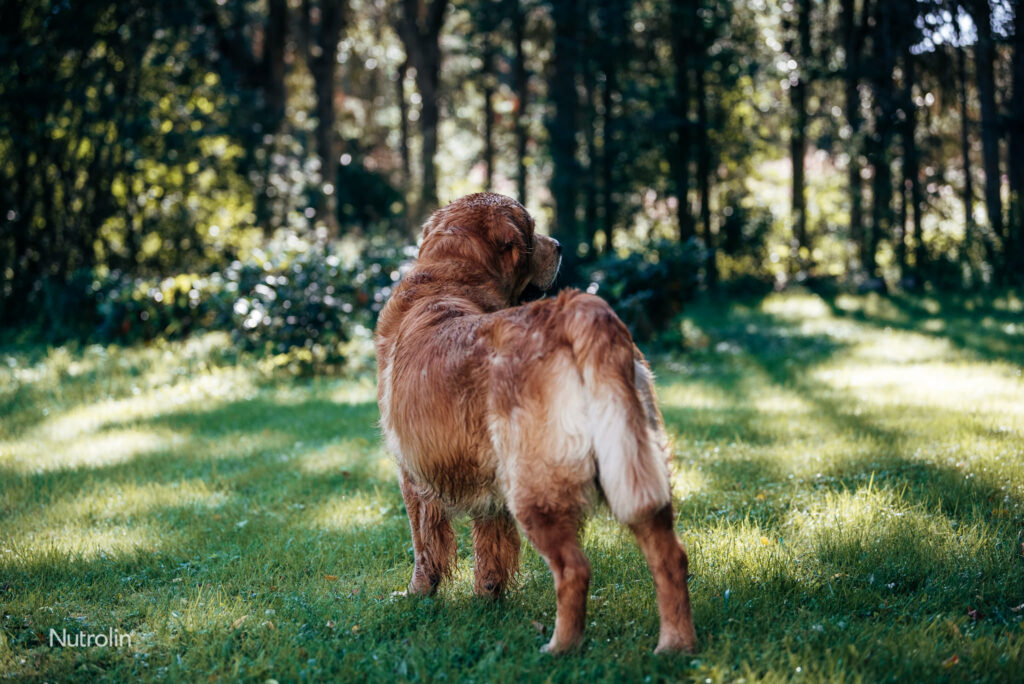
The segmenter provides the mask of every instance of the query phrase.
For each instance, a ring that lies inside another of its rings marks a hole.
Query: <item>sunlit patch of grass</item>
[[[582,532],[592,570],[586,641],[578,654],[554,660],[537,653],[553,626],[555,597],[550,571],[538,554],[525,544],[518,583],[500,604],[475,599],[469,522],[456,522],[459,554],[452,580],[433,598],[399,596],[412,571],[411,539],[394,468],[380,444],[374,385],[369,378],[292,380],[268,377],[231,351],[224,335],[139,348],[23,349],[0,355],[0,675],[36,679],[452,680],[508,681],[546,677],[559,681],[926,680],[958,679],[1012,681],[1024,680],[1024,639],[1020,639],[1024,578],[1018,535],[1024,516],[1024,396],[1019,299],[838,297],[789,292],[727,307],[715,301],[686,310],[686,347],[651,354],[673,449],[673,490],[679,532],[689,551],[693,606],[701,644],[695,657],[652,657],[659,624],[651,576],[629,530],[599,507]],[[41,636],[49,627],[101,631],[113,626],[134,636],[131,650],[50,649]]]
[[[324,529],[339,530],[369,530],[378,525],[393,511],[392,501],[384,501],[370,493],[361,492],[348,496],[344,495],[335,497],[307,512],[307,518],[311,524]]]

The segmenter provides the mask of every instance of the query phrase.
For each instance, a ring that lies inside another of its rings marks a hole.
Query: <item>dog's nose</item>
[[[557,253],[557,254],[561,255],[562,251],[562,247],[560,243],[556,240],[553,239],[555,245],[555,249]]]

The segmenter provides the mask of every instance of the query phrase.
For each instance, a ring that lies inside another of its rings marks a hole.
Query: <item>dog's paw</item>
[[[555,638],[553,638],[548,643],[541,647],[540,652],[552,655],[564,654],[579,648],[582,642],[582,637],[578,640],[568,643],[557,642]]]
[[[692,654],[695,650],[695,644],[684,640],[678,637],[671,638],[661,638],[657,646],[654,651],[655,655],[670,653],[675,653]]]

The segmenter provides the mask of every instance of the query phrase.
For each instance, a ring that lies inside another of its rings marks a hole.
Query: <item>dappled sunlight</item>
[[[660,406],[697,409],[721,409],[728,408],[732,403],[727,394],[720,389],[708,384],[674,379],[669,383],[659,386],[657,390]]]
[[[136,553],[158,551],[167,540],[166,531],[161,526],[148,522],[133,521],[124,523],[99,525],[85,521],[66,522],[62,526],[45,528],[22,539],[14,538],[9,541],[12,550],[6,561],[0,555],[0,566],[15,562],[22,562],[30,556],[43,555],[56,555],[61,561],[105,559],[122,555],[126,556]]]
[[[895,321],[904,321],[908,318],[891,300],[873,293],[868,295],[858,297],[852,295],[842,294],[836,297],[835,306],[840,310],[847,313],[859,312],[871,317],[883,318]]]
[[[129,397],[96,401],[85,401],[45,419],[33,429],[29,436],[63,440],[74,439],[85,433],[98,430],[111,423],[129,423],[173,411],[191,408],[210,410],[216,403],[249,396],[256,390],[250,373],[241,368],[229,368],[199,374],[195,377],[169,385],[160,386],[150,391],[144,392],[134,385]]]
[[[302,455],[296,462],[302,473],[309,475],[342,474],[346,477],[352,476],[365,477],[378,480],[395,479],[396,471],[394,461],[383,453],[379,442],[371,442],[362,438],[336,440],[324,448]]]
[[[847,362],[837,367],[816,369],[809,374],[812,379],[831,389],[855,393],[858,400],[872,406],[922,406],[969,414],[983,412],[1024,416],[1024,383],[1019,370],[1005,365],[900,364],[868,363],[862,364]]]
[[[131,392],[132,372],[118,372],[111,384],[125,389],[91,403],[69,392],[48,413],[1,433],[0,572],[18,597],[37,595],[55,610],[49,614],[16,597],[2,629],[32,641],[22,624],[102,624],[107,615],[134,631],[149,658],[182,643],[183,659],[214,638],[218,649],[284,652],[328,640],[330,653],[363,654],[377,645],[437,637],[435,626],[465,623],[533,653],[548,636],[554,616],[552,576],[541,556],[525,544],[517,586],[497,606],[475,598],[470,521],[455,519],[458,553],[451,578],[431,599],[397,596],[412,576],[412,542],[393,463],[381,441],[372,380],[320,378],[268,382],[252,372],[212,368],[191,377],[171,371],[169,385]],[[1024,427],[1020,370],[1002,358],[983,359],[945,337],[841,317],[814,295],[776,295],[751,308],[691,314],[707,344],[680,354],[652,355],[672,450],[672,489],[677,531],[689,553],[690,589],[704,658],[732,658],[729,644],[805,644],[792,658],[806,665],[807,653],[834,640],[872,647],[881,626],[921,613],[923,624],[954,624],[965,636],[945,646],[944,660],[966,640],[1005,644],[1000,632],[1018,628],[1017,524],[1024,508],[1020,442]],[[658,623],[652,578],[632,533],[601,504],[583,527],[582,544],[592,565],[586,650],[653,647]],[[92,589],[80,586],[80,575],[97,579]],[[755,680],[766,671],[737,668]],[[966,618],[975,607],[988,618]],[[111,590],[117,601],[95,598]]]
[[[73,439],[23,439],[0,443],[0,466],[6,466],[17,472],[27,473],[32,472],[39,473],[56,470],[97,468],[127,462],[139,456],[169,450],[184,444],[183,438],[169,430],[156,430],[132,428],[107,430],[96,434],[79,435]]]
[[[830,308],[819,296],[811,294],[772,294],[762,300],[759,309],[764,313],[787,320],[804,321],[815,319],[832,317]]]
[[[86,558],[138,550],[153,550],[159,548],[168,535],[176,532],[173,526],[161,524],[160,514],[167,509],[174,508],[207,512],[224,504],[227,496],[202,479],[192,478],[167,484],[149,483],[125,483],[98,485],[80,494],[54,501],[43,507],[32,506],[16,513],[5,519],[5,538],[15,549],[41,544],[62,554]]]
[[[708,485],[708,480],[706,474],[694,467],[683,467],[678,465],[673,468],[672,479],[672,489],[673,497],[677,499],[684,499],[693,494],[704,490]]]
[[[353,493],[332,496],[325,502],[307,509],[303,517],[314,527],[327,530],[346,531],[368,530],[382,523],[387,515],[397,515],[400,511],[396,511],[391,500],[382,498],[377,492],[358,491]]]
[[[881,362],[911,364],[919,364],[931,361],[944,362],[962,360],[963,356],[948,339],[910,332],[902,332],[889,329],[875,330],[861,328],[856,340],[856,345],[846,353],[844,357],[871,362]]]
[[[341,383],[328,395],[331,401],[344,404],[354,404],[371,403],[376,404],[377,399],[376,394],[376,384],[367,378],[354,382]]]
[[[793,392],[769,391],[752,398],[751,404],[756,411],[765,414],[786,414],[786,415],[807,413],[813,410],[813,405],[798,394]]]
[[[908,515],[908,507],[905,502],[899,501],[896,494],[886,487],[877,486],[871,480],[863,486],[851,491],[827,491],[823,495],[809,498],[790,510],[781,523],[781,527],[796,538],[802,537],[811,538],[824,529],[841,535],[852,530],[860,533],[866,529],[869,533],[879,532],[886,521]]]

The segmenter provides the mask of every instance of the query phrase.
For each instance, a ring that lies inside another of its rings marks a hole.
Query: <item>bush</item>
[[[633,252],[623,256],[614,253],[603,257],[582,269],[587,291],[599,294],[609,302],[630,329],[635,338],[642,341],[650,340],[656,333],[665,329],[682,310],[684,303],[693,297],[699,285],[701,267],[705,257],[705,251],[693,240],[683,243],[663,240],[654,244],[644,253]]]
[[[224,269],[207,274],[185,273],[163,278],[133,278],[116,271],[102,274],[88,271],[76,272],[65,284],[48,286],[44,292],[47,305],[41,315],[39,335],[54,343],[74,338],[86,342],[127,344],[161,338],[181,338],[197,331],[230,330],[237,348],[264,356],[272,366],[287,366],[295,372],[329,369],[345,361],[355,339],[368,344],[376,319],[394,284],[415,257],[415,249],[402,250],[371,245],[362,255],[346,259],[331,246],[284,232],[244,261],[235,260]]]

